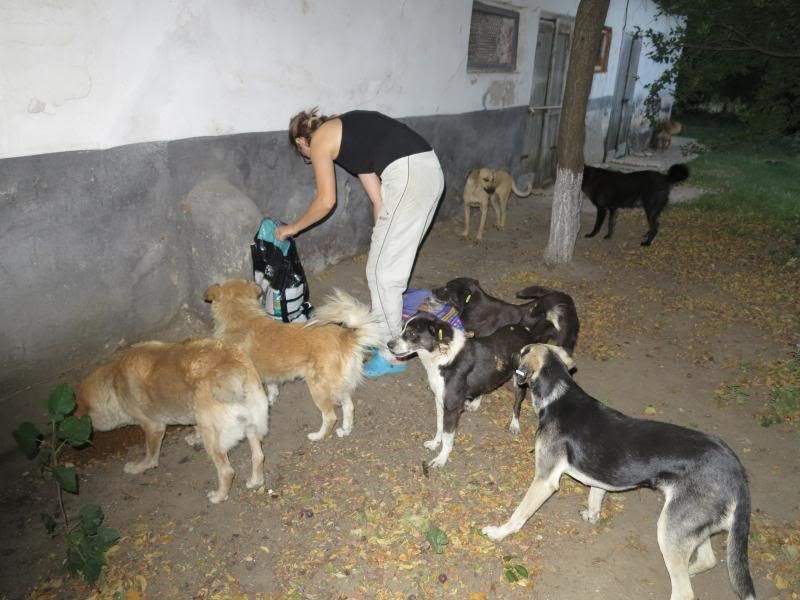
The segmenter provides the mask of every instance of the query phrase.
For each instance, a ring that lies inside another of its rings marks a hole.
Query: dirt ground
[[[214,467],[203,450],[189,448],[179,427],[168,431],[158,468],[136,477],[123,474],[123,463],[141,454],[143,435],[133,428],[96,436],[96,446],[72,455],[80,473],[81,496],[67,498],[72,511],[90,500],[102,506],[108,523],[123,533],[97,589],[92,590],[61,572],[62,546],[45,535],[38,513],[56,510],[52,484],[42,484],[24,459],[6,465],[0,497],[4,534],[0,539],[0,598],[472,598],[668,598],[671,586],[656,542],[656,522],[663,498],[649,489],[608,495],[599,524],[587,524],[579,517],[588,490],[565,476],[560,489],[519,533],[495,544],[479,533],[482,525],[504,523],[533,479],[533,436],[536,424],[528,402],[522,410],[522,434],[514,437],[507,429],[513,399],[510,384],[484,400],[478,413],[464,413],[447,467],[425,473],[421,465],[435,455],[421,445],[435,433],[435,408],[422,366],[413,358],[406,373],[367,381],[356,391],[353,435],[311,443],[305,434],[318,428],[320,416],[302,383],[285,384],[271,414],[270,433],[265,442],[267,485],[256,492],[244,488],[250,453],[243,443],[230,453],[237,475],[228,502],[210,506],[204,493],[216,483]],[[764,427],[762,397],[755,393],[731,399],[718,391],[741,374],[743,366],[788,361],[798,340],[797,272],[788,275],[777,305],[730,286],[742,277],[768,277],[773,272],[763,266],[769,252],[744,236],[729,235],[723,225],[710,226],[673,207],[662,216],[662,228],[651,249],[637,245],[646,227],[641,210],[621,215],[614,240],[578,238],[573,264],[550,272],[540,260],[548,236],[549,192],[524,199],[512,198],[506,231],[488,228],[483,243],[460,240],[461,219],[435,224],[421,252],[411,286],[430,288],[458,275],[476,277],[491,294],[512,301],[516,290],[535,283],[558,287],[574,296],[582,325],[576,353],[578,383],[594,396],[629,414],[659,419],[719,434],[738,454],[749,472],[753,497],[751,567],[759,598],[799,598],[800,468],[797,431],[791,422]],[[315,304],[336,286],[368,302],[363,255],[313,276],[310,283]],[[696,595],[704,600],[733,598],[724,561],[725,534],[713,538],[720,565],[692,579]],[[433,552],[424,534],[435,525],[450,538],[441,555]],[[504,580],[505,563],[524,566],[530,577],[519,585]],[[582,233],[590,229],[595,211],[585,202]]]

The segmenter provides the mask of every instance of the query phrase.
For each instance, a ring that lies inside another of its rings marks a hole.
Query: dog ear
[[[445,322],[437,320],[430,323],[429,327],[429,331],[434,337],[439,344],[448,345],[453,341],[453,328]]]
[[[538,375],[544,363],[543,358],[543,352],[545,345],[541,344],[532,344],[524,347],[521,351],[517,369],[526,373],[526,380],[533,381]]]
[[[564,348],[558,346],[552,345],[548,345],[549,349],[556,354],[559,358],[565,365],[570,372],[576,368],[575,362],[573,358],[568,354]]]
[[[208,287],[204,294],[204,301],[208,303],[212,303],[218,300],[220,296],[221,292],[221,286],[218,284],[213,284]]]

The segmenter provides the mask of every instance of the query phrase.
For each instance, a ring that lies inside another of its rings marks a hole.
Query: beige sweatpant
[[[402,328],[402,294],[406,289],[420,244],[430,225],[444,188],[444,179],[441,167],[433,150],[397,159],[386,167],[381,175],[381,187],[382,207],[372,233],[366,271],[373,312],[379,316],[383,344],[399,334]],[[380,349],[387,358],[391,356],[384,346]]]

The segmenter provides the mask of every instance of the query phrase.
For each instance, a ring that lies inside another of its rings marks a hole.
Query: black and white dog
[[[482,395],[492,392],[511,379],[516,368],[520,350],[527,345],[540,340],[531,329],[518,325],[504,326],[489,336],[469,338],[460,330],[453,327],[429,313],[420,312],[408,320],[399,336],[388,342],[388,348],[395,356],[404,357],[417,353],[426,370],[430,387],[434,394],[437,416],[437,432],[433,439],[424,443],[426,448],[434,450],[441,444],[440,453],[428,465],[432,467],[441,467],[445,465],[452,450],[458,421],[463,410],[476,411],[479,407]],[[510,428],[513,433],[519,433],[519,401],[515,406]],[[524,389],[520,394],[524,399]]]
[[[590,487],[587,510],[580,512],[583,519],[591,523],[597,523],[605,491],[621,491],[642,487],[658,488],[666,499],[657,524],[658,543],[671,580],[671,600],[694,600],[689,576],[712,568],[716,562],[709,537],[722,530],[728,530],[727,557],[730,581],[740,599],[755,599],[755,592],[749,571],[747,550],[750,515],[750,495],[744,468],[735,453],[718,437],[671,424],[629,417],[603,404],[587,394],[573,381],[568,372],[571,359],[560,348],[538,344],[523,348],[514,382],[520,386],[528,385],[538,418],[535,446],[536,466],[535,477],[522,502],[504,525],[483,527],[483,533],[493,540],[500,540],[522,528],[526,522],[559,487],[560,478],[564,473]],[[696,549],[696,558],[690,565],[689,560]]]
[[[573,300],[568,294],[539,286],[532,286],[517,293],[517,298],[526,298],[535,300],[518,306],[492,296],[483,290],[476,279],[461,277],[450,280],[445,286],[433,289],[432,294],[436,300],[453,305],[459,313],[460,318],[467,331],[472,332],[475,337],[484,337],[490,335],[503,326],[517,324],[536,329],[536,338],[541,341],[547,341],[566,348],[571,355],[574,351],[579,329],[579,321]]]

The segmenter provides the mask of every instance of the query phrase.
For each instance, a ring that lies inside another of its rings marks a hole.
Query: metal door
[[[556,166],[558,131],[571,44],[574,22],[571,18],[557,16],[540,18],[534,66],[533,83],[527,121],[523,155],[521,167],[523,171],[534,174],[534,182],[541,185],[554,179]]]
[[[626,33],[623,39],[610,120],[608,132],[606,139],[606,158],[619,158],[627,153],[629,136],[634,107],[634,93],[635,83],[638,77],[638,64],[641,51],[641,38],[635,35]]]

